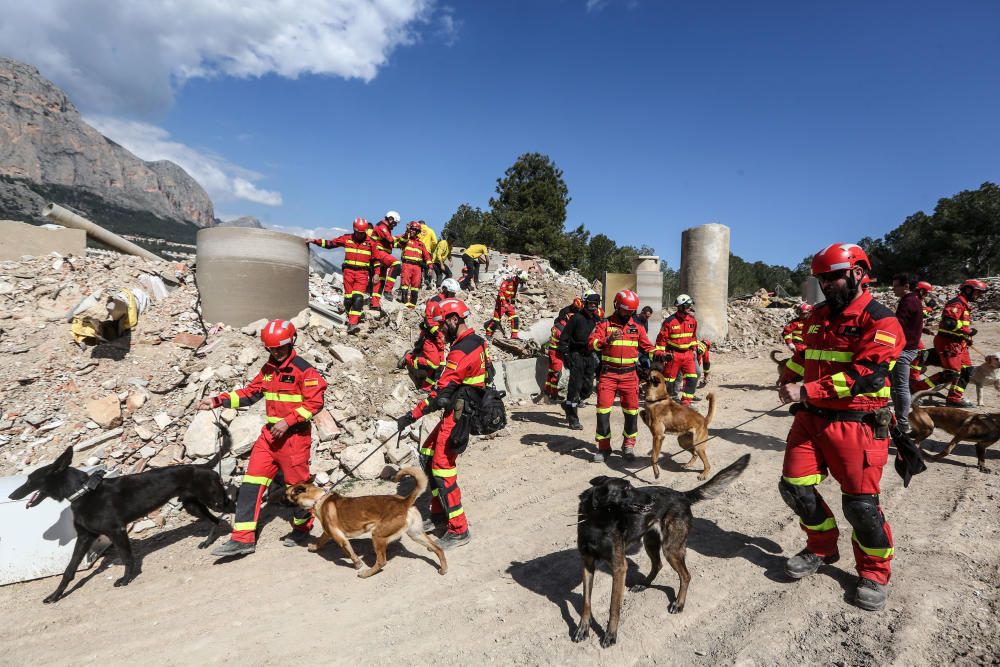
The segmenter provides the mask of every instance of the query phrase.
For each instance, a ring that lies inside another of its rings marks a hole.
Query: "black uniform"
[[[597,359],[588,346],[588,339],[598,320],[596,313],[591,313],[585,307],[571,317],[561,333],[558,350],[570,371],[566,401],[562,404],[570,426],[575,427],[579,425],[577,409],[580,404],[593,393],[595,371],[597,367]]]

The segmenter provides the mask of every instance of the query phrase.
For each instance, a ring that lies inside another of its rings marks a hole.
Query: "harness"
[[[102,482],[107,471],[103,470],[99,470],[88,476],[87,480],[81,488],[66,498],[67,501],[72,502],[95,490]]]

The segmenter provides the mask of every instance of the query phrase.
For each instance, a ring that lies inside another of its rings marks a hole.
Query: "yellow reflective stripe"
[[[682,344],[671,341],[672,342],[667,342],[669,346],[675,349],[682,350],[686,350],[690,348],[696,344],[695,342],[686,343]]]
[[[281,394],[273,392],[264,392],[264,398],[267,400],[282,402],[302,402],[303,398],[301,394]]]
[[[685,378],[696,378],[699,376],[695,373],[686,373],[682,375]]]
[[[599,351],[600,349],[600,341],[599,339],[595,339],[592,345],[593,350],[595,351]]]
[[[303,407],[299,406],[295,410],[304,420],[308,421],[312,419],[313,413]]]
[[[627,409],[623,408],[623,413],[629,415],[638,415],[640,410],[636,409]]]
[[[789,484],[797,486],[810,486],[817,485],[823,481],[827,476],[824,474],[813,474],[801,477],[791,477],[783,476],[782,479]]]
[[[886,559],[890,558],[894,554],[894,549],[892,546],[885,548],[872,548],[866,547],[859,542],[855,532],[852,532],[852,540],[862,551],[868,555]]]
[[[609,414],[613,411],[611,407],[602,408],[597,406],[596,410],[597,414]]]
[[[235,392],[229,392],[228,396],[230,400],[230,408],[236,409],[240,407],[240,398],[238,394],[234,391]]]
[[[268,423],[273,424],[283,420],[283,418],[281,417],[267,416],[266,418]]]
[[[891,387],[887,386],[875,392],[870,392],[858,394],[860,396],[883,398],[883,397],[887,398],[891,396]]]
[[[685,332],[687,333],[671,334],[670,333],[669,338],[673,339],[676,338],[689,338],[693,336],[693,333],[689,332]]]
[[[432,468],[432,475],[435,477],[439,477],[443,478],[454,477],[457,475],[457,469],[444,470],[440,469],[436,469]]]
[[[626,438],[636,438],[638,435],[637,431],[636,433],[623,433],[623,437]]]
[[[655,347],[654,345],[654,352],[657,351],[665,351],[665,346],[660,345],[656,345]]]
[[[419,454],[427,456],[433,456],[434,451],[430,448],[420,448],[419,450]]]
[[[834,517],[828,517],[822,522],[816,525],[809,525],[800,519],[800,522],[803,527],[815,532],[823,532],[836,529],[837,525]]]
[[[233,524],[234,531],[248,531],[255,530],[258,522],[238,522]]]
[[[638,347],[638,341],[628,340],[623,340],[619,339],[611,342],[610,346]]]
[[[463,514],[464,514],[464,508],[460,508],[449,513],[448,516],[449,519],[452,519]]]
[[[367,267],[370,265],[370,262],[361,261],[357,260],[344,260],[344,264],[352,266]]]
[[[786,363],[786,368],[791,371],[800,375],[804,375],[804,367],[793,361],[790,358]]]
[[[606,362],[613,363],[620,365],[627,365],[634,364],[637,360],[636,358],[632,357],[627,358],[619,356],[614,356],[602,355],[601,360]]]
[[[838,362],[848,362],[853,361],[854,353],[834,350],[807,349],[804,354],[807,360],[831,361]]]
[[[310,517],[301,518],[293,517],[292,521],[293,525],[304,525],[310,521]]]
[[[841,372],[831,375],[831,381],[838,398],[845,398],[851,396],[851,392],[847,382],[847,377],[845,373]]]
[[[463,384],[474,384],[485,383],[487,377],[485,373],[483,374],[463,379]]]
[[[261,476],[243,475],[242,483],[252,484],[256,484],[261,485],[267,487],[271,484],[272,479],[267,477]]]

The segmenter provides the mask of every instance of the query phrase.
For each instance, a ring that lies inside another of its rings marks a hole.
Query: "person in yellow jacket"
[[[420,230],[418,237],[425,247],[430,255],[432,255],[438,242],[438,238],[436,232],[422,220],[417,220],[420,226]],[[423,283],[425,288],[431,288],[431,273],[430,266],[427,266],[423,272]]]
[[[451,255],[451,243],[454,239],[454,235],[448,232],[436,245],[432,252],[432,262],[436,285],[440,286],[444,280],[452,277],[452,272],[449,266]]]
[[[479,281],[479,268],[480,264],[485,264],[487,271],[489,267],[489,249],[484,244],[473,244],[466,248],[462,256],[464,266],[461,278],[459,282],[461,287],[466,290],[472,290],[474,285],[478,289]]]

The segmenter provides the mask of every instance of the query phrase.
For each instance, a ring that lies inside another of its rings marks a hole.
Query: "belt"
[[[874,425],[876,421],[875,413],[868,411],[836,410],[817,407],[804,403],[793,403],[789,409],[790,413],[794,415],[800,411],[805,411],[820,417],[829,421],[840,421],[868,423]]]
[[[619,374],[632,373],[636,372],[636,367],[635,365],[624,367],[615,367],[611,366],[603,365],[601,373],[612,373]]]
[[[402,263],[406,264],[423,265],[423,262],[419,260],[416,260],[402,259]]]

